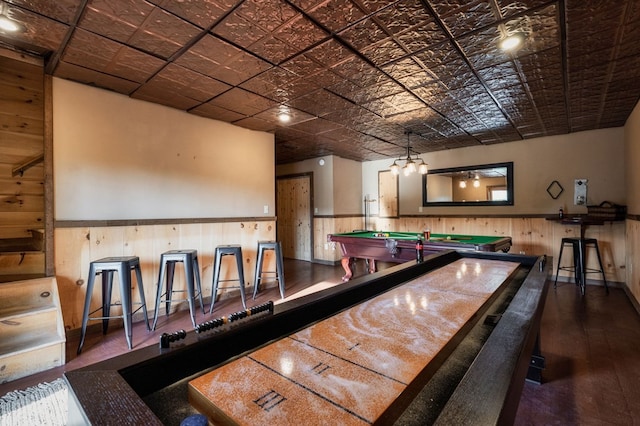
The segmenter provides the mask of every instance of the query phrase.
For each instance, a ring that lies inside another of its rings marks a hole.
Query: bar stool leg
[[[158,318],[160,305],[161,303],[161,298],[163,294],[162,289],[163,289],[166,270],[166,262],[164,262],[164,259],[161,259],[161,265],[159,273],[157,288],[156,300],[155,307],[154,318],[153,323],[151,329],[155,330]]]
[[[192,264],[193,266],[193,270],[195,274],[195,278],[197,286],[197,290],[199,297],[200,305],[204,316],[205,312],[205,311],[202,292],[201,283],[199,264],[197,256],[193,256]]]
[[[245,310],[246,308],[246,300],[245,291],[244,284],[245,286],[243,267],[243,261],[242,257],[241,252],[235,255],[237,268],[238,272],[239,286],[241,297],[242,304]]]
[[[561,244],[561,248],[559,254],[557,264],[556,274],[554,282],[554,289],[558,288],[557,287],[557,282],[561,265],[562,255],[564,247],[564,244]]]
[[[259,287],[259,286],[261,279],[262,270],[263,256],[264,249],[260,246],[258,249],[257,263],[256,263],[254,283],[253,299],[255,300]]]
[[[586,278],[585,245],[584,240],[580,239],[578,243],[579,251],[579,257],[577,265],[579,265],[580,270],[579,274],[580,287],[581,295],[584,296],[586,288]],[[575,267],[578,268],[578,266]]]
[[[213,282],[212,288],[211,301],[209,313],[212,314],[214,305],[216,299],[219,281],[219,277],[221,266],[221,261],[222,255],[220,251],[216,250],[214,263]]]
[[[125,335],[129,349],[132,349],[132,311],[131,288],[131,273],[130,268],[122,266],[119,270],[119,282],[122,301],[122,306],[125,334]]]
[[[103,328],[103,335],[107,334],[110,313],[111,301],[113,278],[113,271],[109,270],[109,271],[101,271],[102,279],[102,314],[103,318],[102,322]]]
[[[195,318],[195,303],[194,280],[193,262],[189,259],[186,259],[183,263],[185,274],[186,283],[189,307],[192,324],[195,328],[197,324]],[[191,256],[186,256],[188,258]]]
[[[148,313],[145,297],[144,291],[141,271],[139,263],[134,267],[135,271],[140,300],[141,301],[144,317],[146,327],[148,331],[152,331],[149,324]]]
[[[605,275],[604,269],[597,241],[595,243],[596,252],[598,261],[600,266],[600,270],[602,274],[604,284],[605,288],[607,294],[609,294],[609,290]]]
[[[91,264],[90,267],[89,276],[87,282],[87,286],[82,320],[81,333],[79,345],[77,350],[77,354],[80,354],[83,346],[86,335],[86,330],[90,309],[91,296],[93,291],[96,272],[95,265]]]
[[[281,246],[281,242],[278,241],[276,244],[276,250],[275,250],[277,266],[277,276],[281,297],[284,300],[285,285],[284,280],[284,270],[282,252]]]
[[[166,298],[165,302],[166,312],[166,316],[169,316],[173,289],[173,283],[175,272],[175,261],[170,260],[167,261],[166,286]]]

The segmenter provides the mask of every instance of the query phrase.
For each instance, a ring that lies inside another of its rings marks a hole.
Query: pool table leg
[[[346,274],[342,277],[342,281],[345,282],[349,281],[352,277],[351,262],[352,259],[349,257],[343,257],[341,261],[341,264]]]
[[[368,272],[371,274],[376,272],[376,264],[375,259],[367,259],[368,268]]]
[[[343,257],[341,260],[341,264],[346,274],[342,277],[342,281],[345,282],[349,281],[352,277],[353,273],[353,266],[356,259],[351,257]],[[376,264],[375,259],[365,259],[369,274],[370,273],[376,273]]]

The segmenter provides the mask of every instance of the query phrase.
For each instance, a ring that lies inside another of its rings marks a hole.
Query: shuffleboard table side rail
[[[108,383],[101,383],[98,377],[104,377],[104,373],[118,374],[140,399],[135,404],[142,401],[142,397],[180,380],[229,361],[246,352],[297,330],[312,322],[324,318],[443,265],[461,257],[472,257],[473,252],[461,253],[449,250],[430,256],[422,263],[407,262],[374,274],[355,279],[315,295],[308,295],[277,306],[273,316],[239,325],[225,332],[204,336],[189,332],[184,340],[168,349],[161,349],[157,346],[146,347],[76,370],[65,372],[65,378],[72,389],[69,400],[70,410],[81,413],[81,417],[91,424],[100,424],[105,412],[111,412],[110,421],[127,421],[127,414],[119,409],[122,405],[118,402],[123,396],[118,390],[110,389]],[[519,256],[507,255],[514,261],[533,268],[535,260],[532,256]],[[86,386],[97,387],[103,398],[87,398]],[[487,257],[503,259],[499,253],[483,253]],[[126,398],[135,398],[128,394]]]
[[[436,420],[435,425],[512,425],[514,421],[534,349],[538,343],[541,320],[549,285],[548,279],[552,273],[553,262],[551,257],[540,256],[530,274],[525,280],[474,361],[471,367],[460,383]]]

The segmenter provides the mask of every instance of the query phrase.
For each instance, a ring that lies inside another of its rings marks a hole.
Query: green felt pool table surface
[[[398,263],[417,259],[416,243],[420,238],[423,244],[422,257],[443,250],[466,250],[496,252],[501,251],[507,253],[512,245],[511,237],[505,236],[491,236],[448,234],[430,234],[430,238],[426,240],[422,232],[368,231],[356,231],[347,233],[332,234],[328,235],[328,241],[339,245],[343,255],[342,265],[345,270],[344,281],[348,280],[352,277],[351,264],[351,259],[356,258],[368,259],[370,272],[375,272],[375,260]]]
[[[493,244],[506,238],[510,239],[510,237],[498,236],[461,235],[457,234],[435,234],[431,233],[429,242],[449,242],[474,245],[481,244]],[[356,238],[371,238],[390,239],[415,241],[419,238],[424,238],[422,233],[418,232],[405,232],[383,231],[357,231],[348,233],[332,234],[336,236],[344,236]],[[428,241],[424,240],[425,244]]]

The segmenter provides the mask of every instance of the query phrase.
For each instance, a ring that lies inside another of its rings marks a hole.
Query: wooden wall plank
[[[37,195],[42,196],[44,193],[44,184],[43,180],[12,179],[8,179],[0,178],[0,196],[12,194],[17,195]]]
[[[275,222],[270,221],[242,222],[172,224],[133,226],[59,228],[55,230],[55,273],[59,286],[65,326],[68,330],[80,327],[90,262],[104,257],[128,255],[134,255],[140,258],[145,297],[150,317],[154,313],[160,257],[163,252],[176,249],[197,249],[200,266],[204,299],[210,298],[213,273],[214,250],[217,245],[240,244],[242,248],[246,291],[248,295],[252,293],[258,240],[275,240]],[[228,255],[221,273],[221,279],[237,278],[235,264]],[[175,285],[177,289],[184,289],[184,275],[183,270],[179,265],[176,269]],[[237,283],[223,283],[219,297],[227,297],[231,294],[237,294],[238,289],[224,289]],[[97,308],[101,300],[99,280],[92,296],[92,307]],[[270,255],[264,266],[266,270],[274,270],[276,260]],[[114,286],[113,300],[120,300],[119,290]],[[187,309],[187,304],[175,304],[174,309]],[[132,295],[134,301],[139,301],[139,295],[135,291]],[[203,320],[201,313],[196,318]]]
[[[42,164],[29,169],[20,176],[13,176],[13,170],[44,152],[44,70],[42,65],[2,56],[0,60],[0,238],[27,238],[31,235],[30,229],[44,229],[44,194],[43,187],[44,177]],[[29,261],[20,263],[17,267],[9,266],[5,270],[44,274],[44,256],[41,252],[28,257]]]

